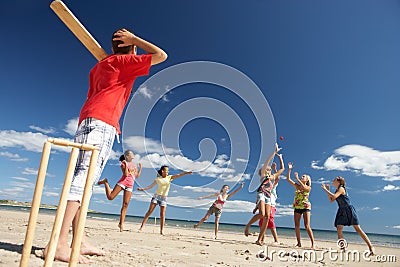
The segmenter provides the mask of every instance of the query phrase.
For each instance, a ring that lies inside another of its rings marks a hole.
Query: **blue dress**
[[[336,216],[334,224],[335,227],[339,225],[349,226],[352,225],[359,225],[358,217],[354,208],[351,204],[350,202],[350,198],[348,197],[347,192],[347,190],[345,195],[341,195],[337,198],[336,199],[337,202],[339,207]]]

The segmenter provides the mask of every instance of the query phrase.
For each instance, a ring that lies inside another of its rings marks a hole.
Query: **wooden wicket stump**
[[[99,148],[93,145],[76,143],[61,139],[48,138],[43,147],[42,155],[35,187],[25,239],[20,263],[20,267],[24,267],[28,266],[34,235],[44,184],[49,159],[52,145],[71,147],[70,157],[58,206],[48,247],[47,255],[45,259],[44,266],[52,266],[57,246],[60,231],[66,208],[68,195],[71,185],[75,167],[78,159],[79,150],[87,150],[92,151],[88,172],[79,214],[76,232],[72,244],[69,266],[76,266],[80,255],[80,248],[90,199],[92,192],[92,187],[95,170],[99,152]]]

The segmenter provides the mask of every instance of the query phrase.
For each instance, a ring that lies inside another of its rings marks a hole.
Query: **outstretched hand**
[[[293,163],[291,162],[288,163],[288,168],[289,170],[293,169]]]
[[[279,147],[277,143],[276,142],[275,154],[279,154],[278,153],[282,148]]]
[[[322,188],[327,190],[330,191],[330,185],[328,184],[322,184],[321,186]]]

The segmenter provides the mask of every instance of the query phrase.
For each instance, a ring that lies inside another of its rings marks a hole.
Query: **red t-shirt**
[[[132,90],[133,83],[138,76],[148,75],[151,65],[152,54],[136,55],[130,54],[118,55],[114,54],[107,57],[96,64],[90,72],[90,84],[87,98],[81,110],[80,114],[79,123],[88,117],[98,119],[116,128],[118,133],[120,133],[119,121],[125,106],[126,105]]]

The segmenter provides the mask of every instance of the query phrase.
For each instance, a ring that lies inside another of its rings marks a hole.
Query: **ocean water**
[[[370,240],[376,246],[383,246],[387,247],[400,248],[400,236],[396,235],[379,234],[371,233],[367,233]],[[330,230],[323,230],[313,229],[314,237],[317,241],[337,241],[337,232]],[[172,219],[166,219],[165,225],[169,227],[186,228],[193,228],[193,226],[197,221],[178,220]],[[220,223],[219,227],[219,231],[224,232],[243,234],[244,229],[244,225],[236,224]],[[119,214],[93,213],[88,211],[88,218],[91,218],[101,220],[115,221],[116,225],[119,220]],[[360,236],[355,232],[344,232],[344,236],[347,242],[352,243],[364,244],[364,242]],[[277,227],[278,236],[295,238],[295,233],[293,228]],[[29,212],[30,208],[27,207],[4,205],[0,205],[0,210],[12,210]],[[125,221],[138,224],[142,222],[143,217],[127,215]],[[213,232],[214,230],[214,224],[211,222],[205,222],[201,227],[202,230]],[[55,214],[55,209],[44,209],[40,208],[41,213]],[[159,224],[159,218],[150,217],[148,223],[149,224]],[[259,230],[258,226],[253,225],[250,230],[250,232],[258,232]],[[308,237],[305,230],[301,228],[301,236],[307,239]],[[268,230],[266,234],[270,234]]]

